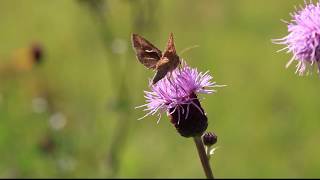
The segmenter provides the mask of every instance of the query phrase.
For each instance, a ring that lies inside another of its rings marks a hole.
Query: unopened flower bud
[[[217,136],[212,132],[206,132],[203,136],[203,142],[206,146],[210,146],[214,145],[217,141]]]

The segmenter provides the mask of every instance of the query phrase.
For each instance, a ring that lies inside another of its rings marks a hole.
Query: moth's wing
[[[153,85],[155,84],[160,80],[165,77],[168,72],[167,66],[162,66],[162,67],[158,69],[153,79],[152,85],[153,83]]]
[[[173,33],[170,33],[169,38],[167,43],[167,47],[166,48],[165,53],[171,53],[176,54],[176,51],[174,42]]]
[[[168,63],[167,61],[166,65],[167,63],[170,68],[169,67],[169,71],[171,71],[177,67],[180,63],[180,59],[176,52],[175,46],[174,43],[173,35],[174,34],[170,33],[169,38],[166,49],[165,50],[163,54],[161,59],[168,59]],[[159,63],[158,67],[160,65],[160,61]]]
[[[142,64],[148,68],[153,69],[157,68],[156,67],[157,62],[159,61],[162,55],[162,52],[152,44],[148,41],[139,35],[137,34],[132,34],[131,41],[132,39],[132,45],[136,53],[137,58]]]

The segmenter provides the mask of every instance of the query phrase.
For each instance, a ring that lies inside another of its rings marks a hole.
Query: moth
[[[163,78],[169,73],[170,73],[175,69],[178,67],[181,62],[179,57],[176,52],[175,46],[174,44],[173,33],[170,33],[166,48],[164,52],[162,52],[156,47],[151,43],[141,36],[137,34],[132,34],[132,37],[131,37],[133,49],[135,50],[137,58],[143,65],[149,69],[152,69],[157,71],[152,81],[152,85],[156,84],[157,82]]]

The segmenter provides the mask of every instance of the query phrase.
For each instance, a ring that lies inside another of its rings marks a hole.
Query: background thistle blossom
[[[319,46],[320,38],[320,3],[313,4],[312,2],[308,3],[305,0],[305,8],[301,7],[301,9],[291,14],[292,18],[291,22],[286,22],[288,25],[288,30],[289,34],[283,38],[279,39],[275,39],[273,42],[277,44],[283,44],[287,46],[281,50],[287,50],[287,53],[293,53],[293,56],[286,66],[287,68],[294,60],[298,61],[296,73],[299,72],[299,75],[304,75],[315,63],[318,67],[318,74],[320,69],[320,50]]]
[[[143,117],[141,119],[149,115],[154,115],[158,113],[160,121],[162,111],[165,112],[171,117],[171,122],[173,123],[180,134],[185,137],[192,137],[200,135],[206,130],[208,124],[206,115],[200,104],[197,94],[209,94],[216,91],[211,88],[218,87],[215,82],[211,82],[212,78],[207,72],[203,73],[194,68],[189,67],[185,62],[182,62],[182,67],[174,70],[171,76],[167,76],[151,87],[151,91],[145,91],[146,104],[139,107],[147,107],[143,110],[149,112]]]

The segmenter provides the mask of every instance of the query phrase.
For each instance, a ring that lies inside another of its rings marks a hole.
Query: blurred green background
[[[289,13],[294,10],[294,5],[304,4],[302,0],[271,0],[267,1],[245,0],[232,1],[218,0],[160,0],[71,0],[67,1],[31,0],[1,0],[0,8],[0,177],[45,177],[148,178],[190,177],[203,178],[204,174],[192,139],[183,138],[178,135],[166,116],[156,125],[156,117],[148,117],[141,121],[136,121],[144,112],[133,107],[144,104],[143,90],[148,90],[148,79],[153,76],[153,72],[146,69],[137,61],[130,44],[130,34],[134,32],[143,35],[162,50],[165,46],[169,33],[173,31],[178,52],[193,45],[201,46],[182,55],[190,65],[202,71],[209,70],[218,84],[229,85],[219,89],[216,94],[201,96],[206,98],[201,104],[208,114],[209,124],[208,130],[213,131],[218,135],[218,149],[211,161],[215,176],[219,178],[246,177],[252,178],[289,177],[319,177],[320,159],[320,119],[318,95],[320,87],[319,78],[315,73],[311,76],[301,77],[294,74],[295,69],[294,64],[286,70],[284,66],[292,55],[275,52],[284,47],[272,44],[270,39],[284,37],[287,32],[286,26],[280,19],[290,20]],[[40,63],[33,63],[31,53],[35,43],[43,56]]]

